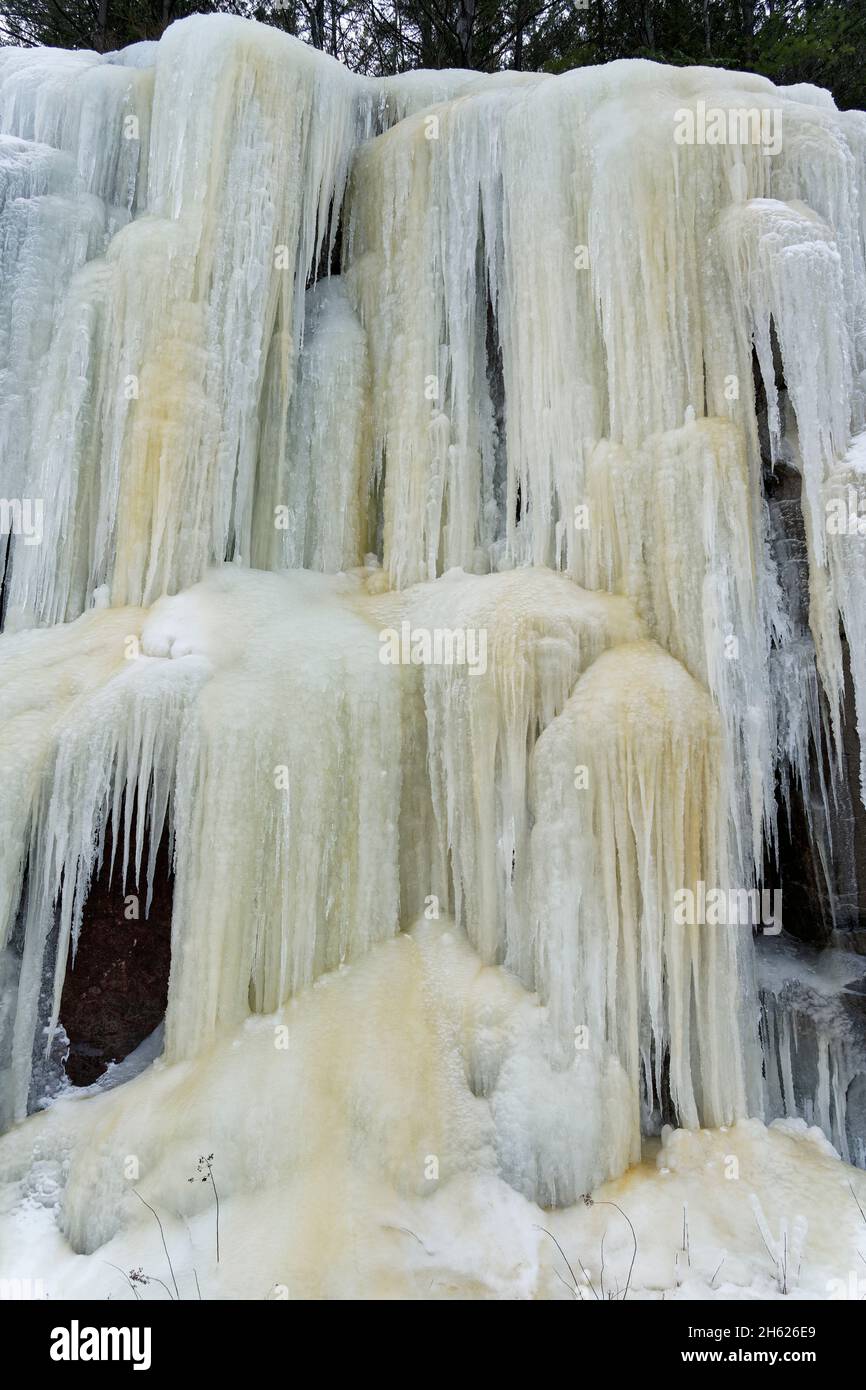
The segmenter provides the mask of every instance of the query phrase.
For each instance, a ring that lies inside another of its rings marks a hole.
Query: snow
[[[716,1131],[667,1131],[625,1175],[594,1190],[594,1203],[547,1212],[526,1198],[500,1174],[496,1144],[504,1127],[513,1139],[515,1116],[542,1147],[536,1159],[555,1157],[561,1138],[550,1108],[507,1103],[514,1080],[507,1063],[526,1049],[543,1012],[500,967],[483,967],[452,923],[424,924],[326,976],[276,1013],[247,1020],[194,1062],[156,1063],[135,1079],[107,1093],[63,1099],[0,1141],[1,1278],[42,1280],[46,1297],[132,1299],[124,1274],[136,1268],[174,1289],[156,1223],[135,1192],[160,1213],[180,1296],[230,1298],[588,1298],[599,1292],[625,1288],[636,1233],[638,1247],[628,1298],[779,1298],[777,1266],[765,1248],[751,1200],[755,1193],[771,1236],[778,1241],[783,1221],[808,1220],[798,1280],[791,1269],[789,1297],[850,1297],[850,1271],[859,1269],[866,1231],[851,1190],[864,1202],[866,1177],[842,1164],[819,1134],[802,1123],[765,1126],[753,1119]],[[466,1062],[480,1044],[503,1065],[491,1099],[472,1092]],[[211,1153],[220,1204],[220,1263],[215,1259],[216,1206],[210,1186],[196,1180],[198,1158]],[[533,1083],[563,1084],[535,1058]],[[141,1298],[167,1298],[163,1285],[137,1285]],[[576,1295],[553,1235],[579,1278]]]
[[[53,1294],[166,1296],[122,1276],[141,1264],[171,1283],[144,1198],[165,1216],[183,1289],[222,1296],[596,1297],[605,1228],[605,1293],[624,1289],[636,1231],[631,1297],[827,1296],[859,1266],[862,1179],[829,1148],[862,1161],[863,1057],[847,1023],[848,964],[775,963],[757,988],[749,927],[677,921],[680,892],[772,888],[777,806],[799,784],[829,821],[841,805],[845,630],[860,734],[866,731],[865,571],[858,519],[866,444],[866,117],[837,111],[828,94],[741,73],[621,62],[552,75],[440,72],[367,80],[282,33],[232,16],[194,16],[119,54],[0,50],[0,502],[10,541],[0,653],[0,1130],[2,1277],[44,1277]],[[113,874],[151,887],[163,830],[173,855],[172,967],[164,1032],[79,1096],[50,1084],[64,978],[74,962],[89,888],[110,842]],[[762,474],[782,462],[801,474],[809,617],[778,569]],[[212,1186],[187,1178],[213,1152],[227,1259],[214,1267]],[[854,497],[854,526],[833,530],[827,519]],[[574,1250],[580,1287],[564,1287],[561,1254]],[[810,786],[810,748],[827,751],[818,789]]]

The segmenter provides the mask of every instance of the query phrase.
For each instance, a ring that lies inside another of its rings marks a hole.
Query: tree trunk
[[[476,0],[459,0],[459,5],[455,23],[455,27],[460,48],[461,61],[464,67],[470,68],[472,64],[473,35],[476,9]]]
[[[745,55],[747,59],[751,59],[754,47],[755,13],[754,0],[741,0],[741,7],[742,29]]]

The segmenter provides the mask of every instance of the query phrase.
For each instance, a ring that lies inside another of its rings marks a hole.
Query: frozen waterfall
[[[866,114],[838,111],[826,92],[721,70],[620,62],[554,76],[436,72],[368,80],[275,30],[236,18],[196,16],[121,54],[0,49],[0,576],[0,1130],[0,1181],[27,1180],[29,1125],[58,1169],[58,1225],[75,1251],[92,1252],[140,1217],[122,1162],[136,1154],[138,1186],[158,1206],[195,1216],[198,1192],[176,1192],[167,1152],[220,1151],[227,1202],[280,1181],[314,1212],[298,1246],[313,1248],[328,1181],[369,1206],[387,1186],[402,1202],[495,1176],[513,1198],[561,1209],[640,1161],[642,1137],[733,1126],[760,1147],[758,1119],[801,1116],[862,1165],[845,1107],[849,1090],[864,1114],[865,1055],[815,1010],[799,1026],[771,969],[756,970],[755,932],[766,963],[783,919],[746,913],[780,888],[780,842],[797,798],[806,809],[834,930],[846,924],[838,885],[855,871],[835,826],[866,782]],[[62,1084],[63,990],[87,932],[88,894],[109,871],[119,899],[138,894],[143,932],[163,843],[173,870],[170,973],[163,1056],[132,1081],[33,1118]],[[806,599],[789,584],[766,487],[774,468],[796,478]],[[794,1075],[799,1050],[825,1049]]]

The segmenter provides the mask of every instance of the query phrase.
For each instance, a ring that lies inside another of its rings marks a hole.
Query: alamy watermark
[[[699,99],[694,108],[679,108],[674,113],[674,141],[680,145],[761,145],[772,155],[777,155],[782,149],[782,110],[778,108],[755,107],[751,108],[734,108],[708,107],[704,99]]]
[[[22,1277],[24,1278],[0,1278],[0,1302],[9,1301],[41,1301],[47,1299],[47,1295],[44,1280],[40,1278]]]
[[[837,536],[866,536],[866,498],[861,490],[849,483],[845,489],[845,496],[837,496],[827,501],[825,506],[827,534]]]
[[[0,535],[14,535],[23,537],[25,545],[40,545],[43,538],[43,526],[44,506],[43,499],[19,498],[0,498]]]
[[[779,935],[782,930],[782,889],[773,889],[708,887],[701,879],[694,890],[687,888],[678,889],[674,894],[674,920],[677,925],[739,926],[744,925],[760,928],[765,935]]]
[[[380,632],[379,661],[386,665],[420,665],[467,666],[470,675],[483,675],[487,668],[487,629],[463,628],[458,629],[414,627],[405,619],[399,629],[387,628]]]

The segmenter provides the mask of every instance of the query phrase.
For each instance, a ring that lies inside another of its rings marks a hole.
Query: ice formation
[[[538,734],[560,715],[581,672],[610,646],[638,637],[642,629],[630,603],[625,599],[584,591],[562,576],[532,567],[473,579],[457,571],[408,591],[409,628],[484,634],[484,667],[428,663],[422,668],[430,785],[437,832],[435,882],[447,904],[453,895],[454,910],[483,961],[504,961],[530,988],[534,986],[534,912],[528,901],[529,849],[528,756]]]
[[[325,1228],[334,1193],[414,1227],[427,1203],[443,1287],[548,1296],[553,1277],[524,1218],[621,1177],[665,1124],[663,1154],[702,1161],[700,1126],[734,1127],[747,1151],[776,1153],[795,1170],[839,1161],[801,1121],[820,1125],[845,1158],[862,1162],[863,1056],[814,987],[755,980],[753,924],[678,919],[678,894],[751,895],[778,884],[779,816],[802,794],[833,912],[842,876],[831,830],[847,793],[850,676],[866,787],[866,504],[866,120],[813,87],[779,88],[759,76],[631,62],[550,75],[444,72],[365,80],[280,32],[237,18],[196,16],[121,54],[0,50],[0,497],[5,567],[0,645],[0,1128],[0,1181],[31,1183],[30,1135],[51,1168],[49,1202],[72,1249],[87,1253],[122,1239],[140,1215],[121,1157],[133,1153],[148,1200],[203,1223],[174,1193],[172,1165],[219,1146],[234,1220],[276,1186],[290,1193],[297,1248],[290,1280],[328,1296],[362,1287],[367,1257],[383,1280],[382,1248],[365,1235],[354,1275],[333,1252],[356,1247],[352,1226]],[[88,893],[108,860],[120,891],[141,890],[145,917],[165,836],[173,862],[172,959],[162,1059],[146,1046],[141,1076],[32,1114],[55,1084],[63,989],[87,923]],[[493,1255],[526,1276],[467,1275],[447,1234],[462,1193],[524,1223]],[[790,584],[764,488],[773,468],[798,477],[808,601]],[[796,1211],[772,1211],[762,1190],[748,1229],[804,1233]],[[694,135],[698,107],[716,134]]]
[[[766,1113],[773,1116],[800,1115],[823,1130],[843,1158],[866,1168],[866,1051],[863,1034],[864,971],[861,957],[842,950],[819,952],[801,945],[773,943],[777,949],[764,949],[759,956],[758,981],[761,993]]]
[[[740,1017],[737,981],[748,997],[747,953],[735,929],[707,930],[706,924],[676,919],[677,891],[730,882],[724,855],[721,740],[718,719],[708,695],[675,660],[651,643],[636,643],[605,652],[578,681],[562,715],[541,735],[533,755],[532,798],[534,813],[532,873],[540,992],[550,1003],[556,1034],[578,1046],[574,1033],[585,1028],[589,1039],[603,1038],[621,1063],[632,1085],[635,1142],[639,1153],[638,1093],[643,1075],[648,1110],[663,1093],[663,1071],[676,1112],[687,1125],[727,1123],[747,1110],[747,1066],[741,1051],[749,1036],[748,1022]]]

